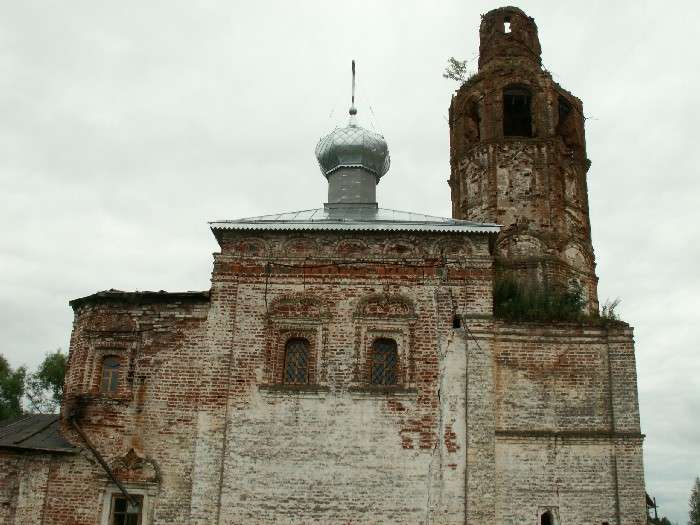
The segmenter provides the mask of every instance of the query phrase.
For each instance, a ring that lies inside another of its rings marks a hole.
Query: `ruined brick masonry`
[[[540,48],[535,22],[516,7],[494,10],[484,16],[481,23],[479,70],[458,91],[450,107],[451,174],[450,182],[454,217],[478,221],[492,221],[504,226],[494,253],[500,266],[540,282],[569,286],[573,281],[582,287],[591,312],[598,310],[597,282],[588,211],[587,172],[591,164],[586,155],[582,102],[553,81],[551,75],[541,67]]]
[[[535,22],[516,8],[501,8],[483,15],[479,72],[456,93],[450,109],[453,217],[504,225],[500,233],[466,229],[467,221],[454,221],[460,231],[419,228],[292,230],[212,227],[221,249],[215,254],[210,291],[181,293],[104,291],[71,302],[75,315],[59,432],[69,449],[0,446],[0,524],[111,524],[115,518],[114,497],[122,494],[76,429],[81,429],[125,490],[141,499],[142,524],[330,523],[640,525],[646,522],[633,334],[626,324],[509,323],[493,317],[492,290],[496,268],[542,282],[583,285],[591,312],[597,309],[595,269],[587,205],[585,146],[581,102],[555,84],[541,66]],[[389,339],[397,345],[396,381],[382,386],[371,382],[374,342]],[[295,338],[308,342],[308,380],[298,383],[285,381],[285,345]],[[105,385],[106,358],[117,358],[115,390]],[[504,116],[505,100],[515,112]]]

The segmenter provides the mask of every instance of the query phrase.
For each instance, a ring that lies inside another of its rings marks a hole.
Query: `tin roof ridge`
[[[228,225],[258,224],[262,226],[267,223],[281,224],[314,224],[323,223],[334,224],[351,223],[387,224],[444,225],[484,227],[489,228],[501,228],[498,224],[464,220],[386,208],[373,208],[358,206],[356,207],[345,207],[337,209],[321,208],[315,208],[249,217],[230,220],[217,220],[208,222],[213,229],[224,228]]]

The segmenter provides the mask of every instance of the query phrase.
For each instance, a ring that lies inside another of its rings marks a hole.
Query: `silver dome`
[[[390,158],[387,144],[382,135],[358,126],[354,122],[354,115],[351,111],[351,120],[347,127],[337,128],[319,140],[315,151],[321,171],[326,177],[340,168],[363,168],[373,174],[379,180],[390,168]]]

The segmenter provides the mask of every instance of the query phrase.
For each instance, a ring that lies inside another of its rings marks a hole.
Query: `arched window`
[[[541,515],[540,520],[540,525],[554,525],[554,522],[553,518],[552,513],[548,510]]]
[[[309,376],[309,340],[302,338],[293,338],[288,340],[285,346],[284,383],[289,384],[307,384]]]
[[[503,90],[503,132],[504,136],[513,136],[532,137],[531,97],[530,91],[527,88],[520,86],[511,86]]]
[[[372,348],[370,364],[370,383],[376,385],[396,385],[398,382],[398,355],[396,342],[392,339],[385,338],[381,338],[374,341]]]
[[[472,147],[480,141],[480,124],[481,120],[478,102],[475,98],[460,102],[450,109],[450,151],[453,161],[460,160],[465,153]]]
[[[110,393],[116,393],[119,386],[119,380],[120,360],[114,356],[108,356],[103,359],[102,363],[101,386],[100,388],[101,392]]]

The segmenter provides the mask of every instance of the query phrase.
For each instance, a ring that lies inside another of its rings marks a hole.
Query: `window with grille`
[[[394,385],[398,384],[398,354],[396,342],[392,339],[384,338],[379,338],[373,343],[370,364],[370,383],[376,385]]]
[[[119,378],[120,362],[118,358],[113,356],[104,358],[102,365],[101,385],[100,390],[107,393],[116,393],[119,385]]]
[[[285,346],[285,357],[283,381],[287,384],[307,384],[309,380],[309,341],[302,338],[293,338],[288,340]]]
[[[130,496],[136,500],[137,506],[121,494],[117,495],[115,494],[112,499],[112,508],[110,518],[110,525],[141,525],[142,521],[142,506],[143,501],[142,496],[134,495]]]

